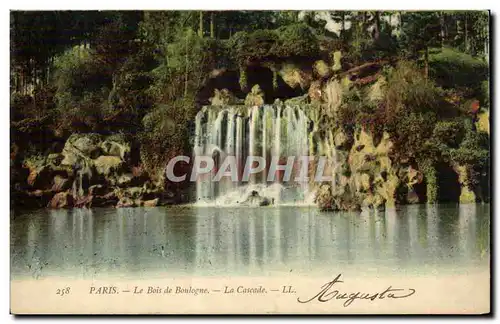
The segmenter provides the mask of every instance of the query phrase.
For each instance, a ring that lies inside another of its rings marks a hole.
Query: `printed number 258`
[[[69,294],[70,292],[70,288],[68,287],[64,287],[66,288],[58,289],[57,288],[56,294],[59,295],[63,296]]]

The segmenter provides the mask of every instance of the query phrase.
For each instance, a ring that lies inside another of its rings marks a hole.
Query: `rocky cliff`
[[[53,153],[46,156],[28,157],[21,161],[19,167],[11,167],[11,179],[13,186],[11,199],[15,205],[25,207],[46,207],[55,208],[112,206],[121,207],[150,206],[177,203],[188,200],[183,193],[166,190],[161,180],[151,176],[142,168],[140,163],[134,155],[135,149],[130,139],[120,135],[104,136],[97,134],[74,134],[69,137],[60,153]]]

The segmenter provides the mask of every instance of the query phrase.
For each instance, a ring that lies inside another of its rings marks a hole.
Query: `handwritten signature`
[[[353,303],[356,299],[373,301],[377,299],[398,299],[410,297],[416,292],[415,289],[409,288],[406,289],[394,288],[390,286],[382,292],[371,293],[365,292],[341,292],[335,288],[340,284],[345,282],[341,278],[341,273],[335,279],[323,285],[318,293],[309,299],[296,298],[299,303],[308,303],[316,300],[323,303],[334,299],[339,300],[345,300],[342,306],[347,307]]]

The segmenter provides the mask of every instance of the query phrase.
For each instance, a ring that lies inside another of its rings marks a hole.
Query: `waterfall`
[[[209,202],[221,204],[241,203],[252,191],[257,190],[261,196],[273,198],[275,202],[304,202],[310,188],[308,182],[293,182],[295,177],[299,171],[299,157],[310,155],[309,130],[310,120],[299,106],[277,105],[265,105],[260,107],[228,106],[205,106],[197,115],[195,121],[195,135],[193,155],[214,156],[215,166],[211,176],[214,177],[224,157],[230,156],[235,158],[238,177],[237,181],[231,181],[230,177],[222,177],[220,182],[212,181],[210,177],[200,177],[196,180],[197,202]],[[283,181],[283,172],[277,171],[273,182],[268,181],[269,169],[273,157],[278,160],[280,165],[285,165],[289,156],[296,157],[291,177],[289,182]],[[242,176],[247,156],[255,156],[262,157],[266,163],[263,172],[250,175],[248,181],[243,181]]]

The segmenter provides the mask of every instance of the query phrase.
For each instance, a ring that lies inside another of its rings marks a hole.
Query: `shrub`
[[[274,54],[279,57],[312,56],[316,56],[319,49],[319,44],[317,38],[306,24],[301,23],[284,26],[278,29],[277,33],[279,36],[279,40],[274,49]]]
[[[446,107],[443,97],[442,91],[433,84],[433,82],[425,78],[421,72],[412,64],[404,62],[399,64],[397,68],[391,71],[388,77],[387,88],[383,103],[385,110],[378,113],[385,114],[385,128],[388,132],[395,145],[395,154],[404,157],[416,157],[426,141],[432,134],[434,127],[439,115],[443,113],[443,107]]]
[[[103,68],[94,61],[93,55],[90,50],[74,47],[55,59],[54,63],[55,69],[54,83],[56,88],[55,94],[57,109],[60,115],[59,121],[61,130],[70,132],[77,131],[93,131],[99,128],[101,121],[101,111],[105,106],[111,84],[111,77],[105,73]]]
[[[153,59],[150,53],[142,51],[127,58],[123,65],[114,73],[113,80],[114,78],[113,87],[108,96],[105,114],[110,118],[113,116],[126,115],[125,119],[136,121],[140,121],[152,105],[153,101],[152,97],[147,91],[154,81],[149,71],[151,67]]]
[[[251,33],[243,32],[239,32],[233,35],[228,43],[232,57],[238,65],[248,65],[252,63],[282,59],[292,57],[305,57],[316,56],[319,50],[319,41],[306,24],[300,23],[283,26],[275,30],[258,30]]]
[[[450,48],[445,48],[440,51],[429,55],[430,76],[434,78],[437,82],[439,84],[447,88],[453,88],[462,86],[475,88],[475,87],[488,78],[488,63],[483,60]]]
[[[480,167],[488,164],[489,156],[489,137],[487,133],[481,132],[476,132],[472,130],[468,130],[463,141],[458,149],[452,150],[452,156],[453,160],[459,164],[464,165],[475,165]]]
[[[278,36],[276,32],[272,30],[258,30],[252,33],[238,32],[232,37],[229,42],[233,59],[240,65],[248,65],[254,62],[258,62],[267,60],[271,60],[274,56],[273,50],[275,49],[278,41]]]
[[[193,98],[186,98],[175,101],[169,105],[156,105],[143,119],[143,130],[140,134],[141,152],[141,158],[147,170],[152,174],[157,174],[165,168],[168,160],[175,156],[189,151],[190,146],[189,139],[190,137],[188,120],[193,119],[195,105]]]
[[[452,120],[448,121],[441,121],[437,122],[434,128],[432,136],[439,143],[445,144],[451,148],[457,148],[463,140],[465,135],[465,128],[463,124],[463,120]]]

